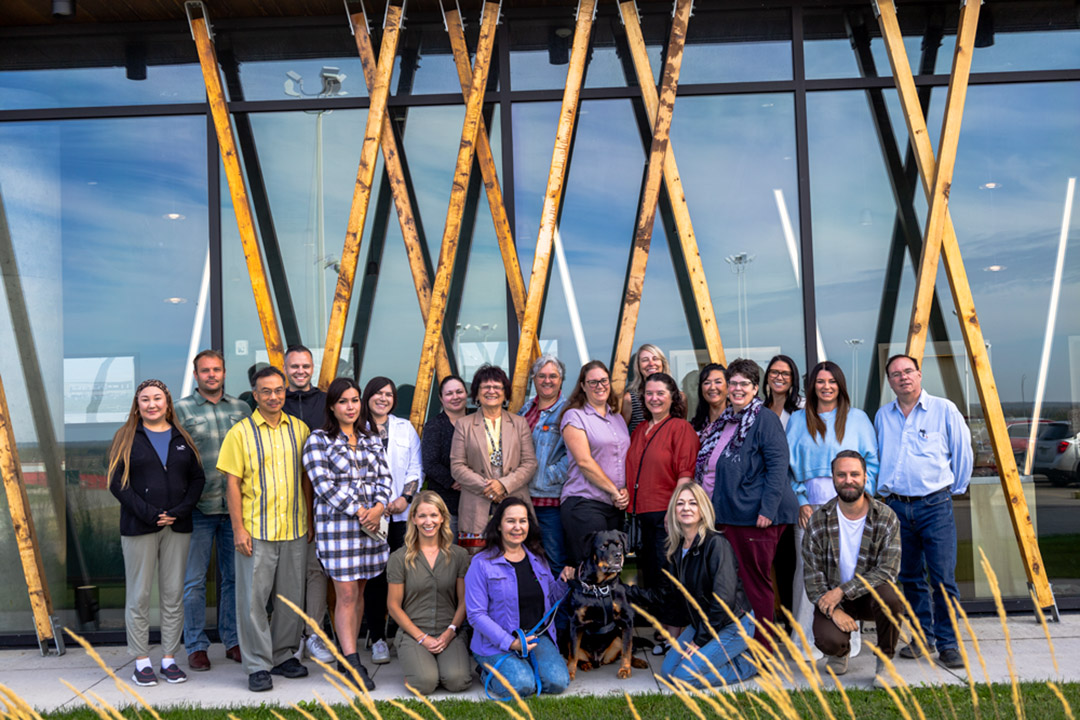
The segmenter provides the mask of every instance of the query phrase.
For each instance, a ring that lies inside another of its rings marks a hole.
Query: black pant
[[[366,583],[364,593],[364,615],[369,633],[369,638],[372,643],[386,638],[386,626],[388,585],[385,570]],[[391,552],[403,546],[407,525],[407,521],[390,521],[387,539]]]
[[[674,575],[674,569],[667,560],[666,549],[668,535],[665,523],[666,511],[638,513],[636,517],[640,530],[640,544],[637,555],[639,575],[638,580],[641,587],[660,592],[667,601],[663,607],[658,609],[658,618],[661,622],[678,627],[684,627],[690,623],[686,611],[686,604],[682,598],[682,594],[661,571],[665,569]]]
[[[893,658],[899,634],[899,628],[891,622],[881,604],[876,601],[871,594],[867,593],[854,600],[844,599],[838,606],[856,620],[873,620],[876,626],[878,647],[886,657]],[[829,656],[844,657],[850,653],[850,634],[839,629],[833,621],[815,607],[813,626],[814,643],[822,653]],[[874,588],[898,623],[906,610],[901,600],[888,584],[881,584]]]
[[[560,507],[560,516],[563,524],[567,565],[577,568],[590,550],[585,545],[585,538],[592,532],[622,529],[623,512],[609,504],[581,497],[571,497],[562,501]]]

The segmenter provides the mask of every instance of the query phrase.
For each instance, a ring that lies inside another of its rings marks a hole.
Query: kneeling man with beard
[[[838,675],[846,674],[850,649],[850,633],[857,629],[857,620],[872,620],[876,623],[878,646],[885,656],[892,659],[900,630],[888,619],[884,609],[857,576],[861,576],[872,587],[898,622],[904,606],[890,584],[896,581],[900,569],[901,549],[898,519],[891,509],[865,492],[866,461],[859,452],[844,449],[832,460],[832,475],[837,497],[820,507],[810,518],[801,549],[805,565],[805,582],[808,599],[815,605],[813,632],[816,646],[828,657],[827,664]],[[881,659],[877,661],[876,676],[885,673]]]

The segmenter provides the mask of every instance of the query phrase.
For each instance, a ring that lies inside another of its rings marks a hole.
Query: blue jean
[[[724,683],[734,684],[750,678],[757,674],[757,670],[744,654],[748,647],[735,623],[731,623],[718,632],[719,642],[713,638],[690,658],[684,658],[676,647],[672,647],[666,654],[660,673],[662,677],[670,681],[676,678],[701,689],[704,685],[694,674],[702,675],[713,687],[722,687]],[[693,641],[695,634],[694,626],[688,626],[678,638],[680,648]],[[742,629],[751,637],[754,630],[752,614],[748,612],[741,621]],[[719,681],[708,664],[713,665],[723,682]]]
[[[536,694],[534,671],[530,661],[522,658],[513,652],[487,656],[475,654],[473,656],[481,668],[481,679],[485,684],[490,674],[484,666],[489,665],[493,666],[505,657],[497,669],[506,679],[518,694],[524,697]],[[570,682],[566,661],[548,636],[544,635],[538,639],[532,654],[538,662],[540,679],[543,693],[552,694],[560,694],[565,691]],[[498,679],[493,677],[488,687],[492,696],[499,698],[509,697],[510,693]]]
[[[948,489],[908,502],[890,496],[885,499],[899,519],[902,555],[899,576],[906,597],[917,617],[930,645],[936,645],[938,651],[957,647],[957,640],[950,621],[946,597],[941,591],[942,584],[948,597],[960,597],[955,578],[957,552],[957,535],[951,496]]]
[[[192,514],[193,528],[191,535],[183,593],[184,617],[184,645],[188,653],[207,650],[210,644],[205,628],[206,624],[206,582],[212,547],[216,541],[218,550],[217,556],[220,575],[220,601],[218,606],[217,625],[220,639],[227,649],[238,645],[236,614],[234,558],[234,544],[230,516],[226,514],[206,515],[195,509]]]
[[[560,507],[535,507],[534,510],[539,527],[544,551],[547,556],[553,576],[558,577],[566,563]]]

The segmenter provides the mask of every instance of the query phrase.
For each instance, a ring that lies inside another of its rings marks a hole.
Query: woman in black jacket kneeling
[[[674,567],[676,576],[690,596],[697,599],[708,618],[708,627],[700,613],[686,602],[691,622],[678,638],[678,643],[669,650],[662,665],[661,676],[670,681],[676,678],[696,687],[702,687],[701,676],[713,687],[742,682],[758,672],[746,656],[747,646],[741,631],[752,637],[754,629],[752,615],[738,572],[738,564],[730,543],[722,534],[714,531],[714,515],[711,501],[696,482],[683,482],[673,493],[666,515],[668,561]],[[736,624],[716,598],[720,599],[740,621]]]
[[[139,686],[157,685],[157,680],[149,656],[149,605],[154,576],[158,578],[161,616],[162,675],[170,683],[184,682],[187,678],[175,661],[183,630],[183,587],[192,527],[192,512],[202,493],[205,479],[199,456],[190,437],[174,420],[172,399],[166,386],[160,380],[146,380],[138,386],[128,419],[116,434],[110,449],[108,470],[111,491],[121,503],[120,524],[126,579],[125,622],[128,647],[137,660],[132,680]]]

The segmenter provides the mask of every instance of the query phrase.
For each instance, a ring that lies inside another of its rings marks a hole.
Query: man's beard
[[[851,486],[845,485],[837,489],[837,494],[842,501],[849,503],[855,502],[863,495],[864,489],[863,487]]]

